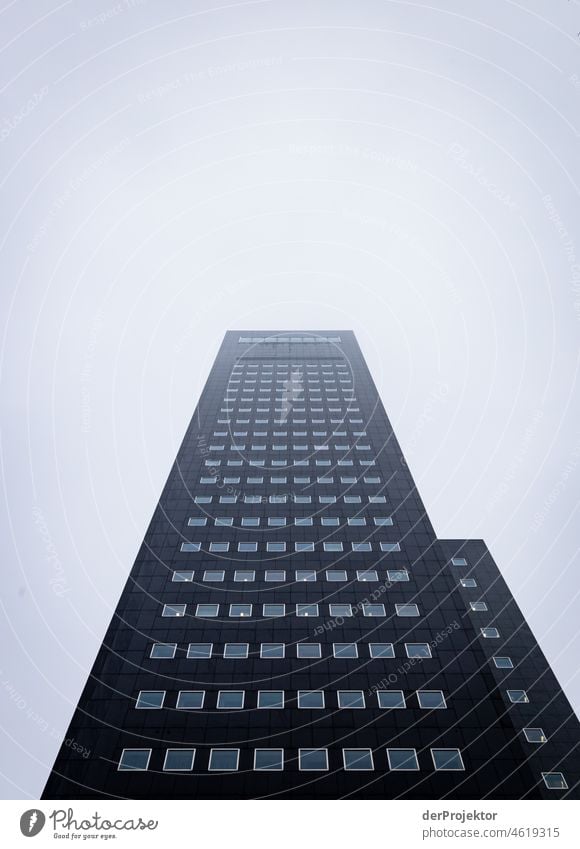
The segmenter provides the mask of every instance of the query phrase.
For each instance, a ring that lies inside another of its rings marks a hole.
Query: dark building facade
[[[580,799],[580,725],[483,541],[437,540],[353,332],[227,332],[43,793],[43,798],[159,798]]]

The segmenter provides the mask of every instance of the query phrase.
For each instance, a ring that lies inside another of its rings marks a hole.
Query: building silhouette
[[[156,798],[559,799],[580,797],[579,723],[483,541],[437,539],[353,332],[227,332],[44,790],[43,798]]]

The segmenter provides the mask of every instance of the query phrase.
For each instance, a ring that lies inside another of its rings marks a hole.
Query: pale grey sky
[[[240,3],[131,1],[7,3],[0,12],[0,209],[3,282],[0,290],[4,576],[0,689],[1,793],[6,799],[39,795],[225,329],[352,328],[357,335],[439,536],[484,537],[573,704],[580,711],[578,509],[580,478],[578,363],[580,328],[579,138],[580,114],[580,3],[576,2],[437,0],[431,2],[274,0]]]

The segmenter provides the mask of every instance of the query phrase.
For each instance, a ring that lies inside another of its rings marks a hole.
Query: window
[[[404,570],[387,570],[387,577],[388,581],[395,582],[400,582],[409,581],[409,575],[408,571],[403,569]]]
[[[481,633],[484,638],[499,638],[499,632],[497,628],[493,627],[486,627],[480,629]]]
[[[553,790],[568,789],[568,785],[562,773],[560,772],[542,772],[542,777],[547,788]]]
[[[180,548],[181,552],[199,552],[201,549],[201,542],[186,542],[182,543]]]
[[[348,518],[347,522],[349,526],[365,526],[366,524],[366,519],[363,517],[352,517]]]
[[[229,549],[229,542],[211,542],[209,548],[209,552],[227,552]]]
[[[219,608],[219,604],[198,604],[196,608],[196,616],[203,618],[210,618],[218,616]]]
[[[324,708],[324,693],[321,691],[310,691],[298,690],[298,708],[303,709],[320,709]]]
[[[506,656],[497,656],[492,658],[497,669],[498,668],[513,668],[513,663],[510,657]]]
[[[167,749],[163,767],[163,771],[187,771],[192,770],[196,751],[195,749]]]
[[[443,692],[438,690],[417,690],[417,696],[420,708],[425,709],[443,709],[447,707]]]
[[[392,526],[393,522],[391,517],[374,517],[374,524],[378,526]]]
[[[339,708],[343,708],[360,709],[365,707],[365,703],[363,691],[349,690],[338,690],[338,704]]]
[[[263,616],[274,617],[285,616],[285,603],[267,603],[263,605]]]
[[[283,582],[286,578],[286,574],[284,570],[266,570],[264,577],[265,582]]]
[[[202,709],[204,703],[205,691],[179,691],[177,699],[176,708],[182,710]]]
[[[363,582],[374,582],[378,581],[378,574],[376,570],[357,570],[357,580]]]
[[[234,582],[253,582],[255,579],[255,571],[251,570],[235,570],[234,575]]]
[[[380,542],[380,550],[383,552],[400,552],[401,550],[399,542],[394,543],[388,542]]]
[[[284,707],[284,691],[273,690],[271,691],[258,691],[257,707],[261,709],[280,709]]]
[[[453,558],[452,558],[451,562],[453,566],[466,566],[468,561],[464,558],[460,557],[455,557]]]
[[[150,657],[154,659],[172,659],[175,655],[177,644],[173,643],[174,644],[154,644],[151,649]]]
[[[140,691],[136,701],[135,708],[138,709],[160,709],[163,707],[166,691]]]
[[[344,503],[361,503],[361,497],[356,495],[354,496],[344,496]]]
[[[326,580],[330,582],[345,582],[347,579],[347,574],[346,570],[326,570]]]
[[[382,495],[383,496],[368,496],[369,503],[386,503],[386,496]]]
[[[544,733],[542,728],[538,727],[531,727],[529,728],[524,728],[523,732],[527,741],[527,742],[539,744],[547,742],[547,738]]]
[[[295,542],[295,551],[314,551],[314,542]]]
[[[252,612],[252,604],[230,604],[229,613],[229,617],[247,617],[251,616]]]
[[[343,544],[340,542],[324,542],[323,547],[324,551],[329,552],[339,552],[343,551]]]
[[[370,542],[352,542],[351,546],[353,551],[358,552],[364,552],[371,551],[372,547]]]
[[[506,690],[510,702],[515,703],[528,703],[529,699],[525,690]]]
[[[358,648],[356,643],[333,643],[333,653],[335,658],[358,658]]]
[[[406,643],[405,645],[407,657],[412,658],[431,658],[432,656],[431,649],[428,643]]]
[[[435,769],[439,771],[462,771],[465,769],[459,749],[453,748],[432,748],[431,753]]]
[[[379,690],[377,693],[378,707],[384,709],[401,709],[406,707],[405,699],[402,690]]]
[[[190,643],[188,647],[187,656],[188,659],[204,659],[211,658],[213,643]]]
[[[163,608],[162,615],[164,617],[181,617],[185,615],[186,605],[184,604],[172,604],[174,605],[165,604]]]
[[[395,604],[396,611],[396,615],[403,617],[416,617],[420,615],[417,604]]]
[[[143,771],[147,770],[152,750],[149,748],[147,749],[123,749],[118,766],[118,771]]]
[[[369,643],[369,653],[372,658],[395,658],[395,653],[394,648],[392,643]]]
[[[344,769],[350,771],[370,771],[374,769],[372,753],[371,749],[343,749],[343,757]]]
[[[285,517],[268,517],[268,525],[274,527],[286,526],[287,521]]]
[[[313,525],[313,521],[312,517],[299,517],[295,518],[295,525],[298,526],[311,526]]]
[[[334,603],[329,605],[329,612],[331,616],[340,617],[348,617],[352,616],[352,609],[351,604],[338,603]]]
[[[321,517],[321,526],[339,526],[341,520],[337,517]]]
[[[386,748],[389,767],[390,771],[417,771],[419,768],[416,751],[414,748]]]
[[[204,570],[203,582],[223,582],[224,580],[225,572],[222,570]]]
[[[316,581],[316,572],[312,569],[297,569],[295,573],[294,573],[297,581]]]
[[[320,643],[299,643],[297,646],[297,657],[303,659],[315,659],[321,657],[321,647]]]
[[[267,552],[273,552],[280,553],[286,551],[286,542],[267,542]]]
[[[238,542],[238,552],[242,552],[246,553],[255,552],[257,551],[257,542]]]
[[[365,604],[362,604],[363,615],[367,617],[376,617],[385,616],[385,609],[383,604],[369,603]]]
[[[241,525],[245,527],[258,527],[260,524],[260,517],[242,517]]]
[[[212,502],[212,496],[195,496],[194,499],[194,503],[201,504],[208,504]]]
[[[203,517],[192,517],[188,519],[188,526],[199,527],[206,526],[207,522],[207,518]]]
[[[234,659],[247,658],[249,650],[249,643],[226,643],[224,646],[223,657],[229,659]]]
[[[471,578],[461,578],[460,581],[461,586],[465,588],[473,588],[477,586],[477,583],[475,579]]]
[[[301,617],[305,617],[318,616],[319,614],[318,604],[296,604],[296,616]]]
[[[244,691],[230,690],[225,691],[223,690],[219,690],[217,698],[217,709],[239,709],[243,708],[245,695]]]
[[[183,571],[174,571],[172,577],[172,582],[189,582],[193,581],[194,571]]]
[[[209,759],[208,771],[234,771],[238,769],[239,755],[239,749],[211,749]]]
[[[328,751],[325,749],[299,749],[299,769],[302,771],[324,771],[328,770]]]
[[[285,657],[285,643],[262,643],[260,649],[260,657],[263,659],[281,659]]]
[[[279,771],[283,770],[284,762],[284,749],[254,749],[254,770],[263,771]]]

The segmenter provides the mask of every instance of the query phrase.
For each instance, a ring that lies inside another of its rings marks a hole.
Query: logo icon
[[[23,835],[29,837],[33,837],[40,833],[45,824],[46,819],[44,813],[40,810],[34,808],[23,813],[20,819],[20,828]]]

